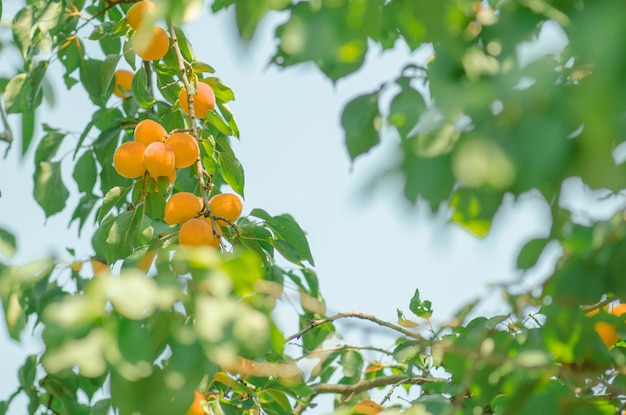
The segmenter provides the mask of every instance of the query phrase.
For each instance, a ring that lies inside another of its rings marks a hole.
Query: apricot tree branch
[[[310,321],[310,325],[296,333],[286,338],[285,341],[286,342],[299,338],[306,333],[321,325],[335,321],[344,318],[354,318],[371,321],[376,324],[393,330],[401,333],[408,337],[423,341],[427,340],[423,336],[417,333],[407,330],[400,326],[388,322],[371,315],[360,312],[346,312],[344,313],[339,313],[323,319],[313,320]]]
[[[301,414],[316,396],[320,394],[326,394],[331,393],[343,395],[343,396],[354,395],[379,387],[403,384],[422,385],[428,383],[435,383],[448,382],[448,379],[431,377],[416,376],[412,377],[405,375],[388,375],[366,380],[362,380],[354,384],[329,384],[323,383],[311,386],[314,393],[297,404],[293,411],[295,415]]]
[[[175,31],[174,27],[169,19],[167,19],[167,26],[172,42],[172,47],[176,54],[178,65],[178,69],[180,73],[180,78],[187,93],[187,101],[189,114],[191,134],[197,142],[200,142],[200,136],[197,128],[194,105],[193,89],[187,75],[186,62],[181,52],[178,38]],[[209,206],[208,193],[209,187],[205,181],[203,176],[208,175],[203,166],[201,160],[200,154],[196,162],[198,182],[202,191],[202,195],[204,210],[213,218]],[[215,220],[212,220],[213,234],[219,238],[221,248],[224,250],[224,245],[220,237],[220,231]]]

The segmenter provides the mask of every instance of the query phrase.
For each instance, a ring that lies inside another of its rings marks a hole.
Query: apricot
[[[226,219],[231,222],[235,222],[241,214],[243,208],[242,203],[238,196],[233,194],[223,193],[213,196],[209,201],[209,207],[212,214],[220,217]],[[221,220],[217,220],[218,225],[223,226],[227,226],[228,222]]]
[[[126,98],[131,90],[132,86],[132,81],[134,76],[133,72],[126,70],[116,70],[114,74],[114,85],[113,94],[121,98]]]
[[[157,122],[149,119],[141,120],[135,127],[134,132],[134,140],[142,143],[147,146],[153,142],[163,142],[167,136],[167,132],[163,126]]]
[[[140,28],[142,23],[146,18],[155,13],[156,8],[155,4],[147,0],[143,0],[136,3],[127,10],[126,18],[128,23],[132,29],[137,30]]]
[[[204,219],[198,218],[193,218],[183,223],[179,231],[179,244],[183,246],[212,246],[214,235],[210,225]]]
[[[204,118],[208,112],[214,110],[216,100],[214,91],[209,85],[203,82],[199,81],[197,87],[197,92],[193,96],[194,101],[193,104],[195,118]],[[186,90],[183,86],[179,93],[179,101],[181,109],[189,116],[188,94]]]
[[[222,231],[220,227],[218,226],[214,227],[214,222],[211,218],[207,216],[208,217],[204,217],[204,220],[210,225],[212,232],[214,236],[212,243],[209,245],[215,248],[218,248],[220,244],[220,239],[222,236]]]
[[[172,195],[166,202],[164,214],[164,221],[171,225],[176,224],[181,224],[194,217],[201,211],[202,205],[197,196],[189,192],[179,192]]]
[[[113,158],[113,164],[116,171],[122,176],[128,178],[135,178],[144,174],[146,170],[144,163],[144,154],[147,147],[142,143],[134,141],[130,141],[122,144],[115,151]]]
[[[609,348],[615,345],[615,344],[620,338],[615,328],[615,326],[607,322],[599,321],[594,324],[594,328],[597,333],[607,347]],[[618,317],[622,317],[626,312],[626,304],[619,304],[612,308],[609,313],[614,315]],[[589,316],[597,314],[599,310],[596,309],[586,314]]]
[[[175,167],[175,156],[173,150],[168,146],[161,142],[152,142],[145,148],[143,161],[145,168],[153,178],[164,176],[170,176]]]
[[[199,147],[195,138],[189,134],[180,132],[172,134],[166,139],[165,144],[169,146],[174,152],[176,157],[175,162],[175,168],[183,168],[191,166],[199,157]]]
[[[140,31],[135,34],[132,41],[135,52],[141,58],[146,61],[152,61],[161,59],[166,55],[170,47],[169,38],[166,31],[162,27],[154,26],[151,31],[145,31],[147,32]]]
[[[371,400],[364,400],[357,403],[352,412],[355,415],[375,415],[384,410],[382,406]]]
[[[205,399],[204,395],[200,392],[196,390],[195,392],[194,390],[194,400],[190,407],[186,413],[185,415],[205,415],[205,412],[201,405],[201,402],[205,400]]]

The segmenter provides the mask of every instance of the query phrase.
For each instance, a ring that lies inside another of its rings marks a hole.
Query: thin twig
[[[285,341],[286,342],[299,338],[304,334],[321,325],[343,318],[355,318],[370,321],[381,326],[386,327],[412,338],[422,341],[427,340],[421,335],[407,330],[400,326],[388,322],[371,315],[360,312],[344,312],[346,313],[341,313],[322,319],[310,321],[310,325],[296,333],[286,338]]]
[[[318,394],[312,394],[308,396],[299,401],[296,405],[293,410],[293,414],[295,415],[299,415],[307,408],[308,408],[311,402],[317,395]]]
[[[318,384],[311,387],[316,394],[333,393],[344,395],[353,394],[358,394],[374,388],[397,384],[403,384],[422,385],[428,383],[436,383],[449,382],[449,380],[444,378],[424,377],[420,376],[412,377],[405,375],[388,375],[366,380],[362,380],[354,384]]]

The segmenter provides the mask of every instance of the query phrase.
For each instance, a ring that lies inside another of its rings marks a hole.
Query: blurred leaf
[[[253,36],[259,22],[265,14],[272,10],[281,10],[287,7],[292,2],[289,0],[259,0],[252,2],[244,0],[217,0],[212,4],[212,9],[216,11],[235,3],[236,21],[240,36],[245,40],[250,40]]]
[[[517,267],[521,269],[528,269],[534,266],[548,243],[551,240],[547,238],[538,238],[530,241],[525,244],[518,256],[517,261]]]
[[[5,229],[0,228],[0,252],[7,258],[12,258],[15,253],[17,249],[17,245],[15,236],[11,233]]]
[[[409,307],[410,309],[416,316],[427,319],[432,315],[432,305],[430,301],[426,300],[421,300],[420,294],[418,289],[416,289],[412,298],[411,299]]]
[[[35,199],[44,211],[46,217],[50,217],[64,209],[67,200],[69,196],[69,191],[63,182],[60,162],[46,162],[42,161],[37,164],[34,174],[34,186],[33,195]]]
[[[379,143],[379,130],[381,121],[378,106],[378,99],[379,91],[373,93],[360,96],[352,100],[345,106],[341,117],[341,121],[345,136],[345,142],[352,161],[358,156],[367,152]]]
[[[35,110],[21,113],[22,138],[21,155],[24,156],[28,150],[32,141],[34,134],[36,114]]]
[[[476,236],[483,237],[487,235],[490,229],[493,218],[502,203],[503,194],[495,191],[483,189],[477,189],[461,188],[456,190],[450,201],[450,206],[453,210],[451,221],[458,224]]]
[[[18,377],[21,387],[25,389],[33,387],[35,380],[37,372],[37,355],[29,355],[26,359],[23,365],[19,368],[18,373]]]
[[[396,82],[402,89],[395,96],[391,102],[389,110],[389,121],[397,128],[402,138],[407,138],[409,133],[417,123],[420,116],[426,108],[425,100],[420,93],[410,86],[410,79],[406,78],[399,78]]]

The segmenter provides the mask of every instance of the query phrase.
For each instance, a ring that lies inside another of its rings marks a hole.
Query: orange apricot
[[[131,90],[132,86],[132,81],[134,76],[133,72],[126,70],[117,70],[114,74],[114,85],[113,94],[121,98],[124,98],[128,96]]]
[[[599,321],[594,324],[594,328],[598,335],[602,340],[607,347],[609,348],[613,347],[620,337],[619,336],[614,325],[610,323],[602,321]],[[626,313],[626,304],[620,304],[613,307],[609,312],[609,313],[614,315],[618,317],[626,318],[622,316]],[[595,309],[585,315],[590,316],[597,314],[600,311],[597,309]]]
[[[164,176],[170,176],[175,167],[175,156],[173,150],[168,146],[160,142],[153,142],[146,147],[144,153],[144,164],[146,169],[153,178]]]
[[[138,123],[135,127],[134,132],[134,140],[142,143],[146,146],[153,142],[163,142],[167,136],[167,132],[163,126],[157,122],[150,119],[144,119]]]
[[[135,34],[132,41],[135,52],[141,58],[146,61],[152,61],[161,59],[166,55],[170,47],[169,38],[166,31],[162,27],[154,26],[151,31],[145,31],[147,32],[140,31]]]
[[[183,246],[211,246],[214,238],[213,232],[210,225],[204,220],[200,218],[192,218],[181,225],[179,232],[179,244]]]
[[[215,102],[216,100],[214,91],[209,85],[203,82],[199,81],[197,85],[197,92],[193,96],[194,101],[193,104],[195,118],[204,118],[209,111],[213,111],[215,107]],[[188,95],[186,90],[183,86],[179,93],[179,101],[181,108],[188,116],[189,114]]]
[[[179,192],[172,195],[166,202],[164,214],[164,221],[171,225],[176,224],[181,224],[194,217],[201,211],[202,205],[197,196],[189,192]]]
[[[209,217],[208,216],[203,219],[210,225],[212,232],[214,236],[212,243],[209,245],[215,248],[218,248],[220,244],[220,239],[222,236],[222,231],[220,227],[221,226],[213,226],[215,222]]]
[[[219,217],[226,219],[231,222],[233,222],[237,220],[241,214],[243,208],[242,203],[238,196],[231,194],[224,193],[213,196],[209,201],[209,207],[212,214]],[[217,220],[217,223],[221,226],[226,226],[229,224],[224,220]]]
[[[154,14],[156,10],[155,4],[147,0],[143,0],[136,3],[127,10],[126,18],[128,23],[132,29],[137,30],[141,27],[142,22],[149,16]]]
[[[359,402],[358,402],[352,411],[354,415],[375,415],[383,411],[384,409],[382,406],[371,400],[364,400]]]
[[[205,399],[204,395],[200,392],[196,390],[195,392],[194,390],[194,400],[185,415],[203,415],[206,413],[205,412],[201,405],[201,402],[205,400]]]
[[[142,143],[134,141],[129,141],[120,145],[115,152],[113,158],[113,164],[117,172],[122,176],[128,178],[135,178],[144,174],[146,170],[144,163],[144,154],[147,147]]]
[[[199,157],[199,147],[195,138],[189,134],[181,132],[172,134],[166,139],[165,144],[171,147],[174,152],[176,157],[175,162],[175,168],[183,168],[191,166]]]

